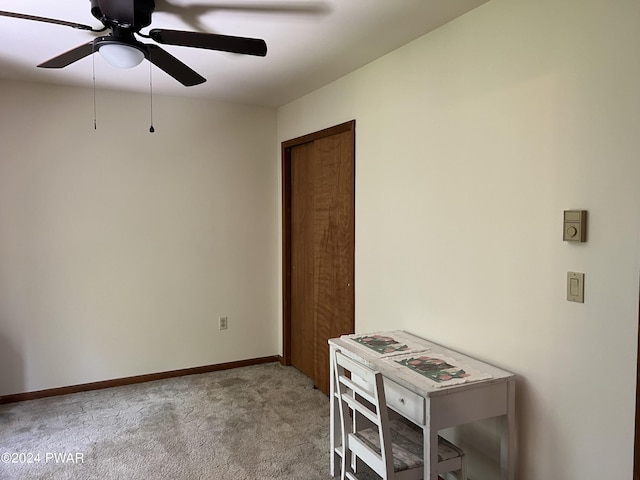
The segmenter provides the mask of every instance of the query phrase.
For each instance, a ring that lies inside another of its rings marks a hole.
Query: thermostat
[[[586,242],[587,216],[587,211],[583,210],[564,210],[563,235],[563,240],[565,241]]]

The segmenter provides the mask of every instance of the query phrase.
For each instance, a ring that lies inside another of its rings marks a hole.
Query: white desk
[[[437,480],[437,472],[430,467],[437,464],[437,438],[439,430],[493,417],[501,417],[501,480],[515,480],[516,444],[515,401],[515,375],[506,371],[407,333],[408,332],[376,332],[406,341],[408,356],[432,355],[449,359],[449,363],[473,373],[470,377],[437,382],[397,362],[405,355],[379,353],[349,337],[329,339],[330,350],[337,349],[351,358],[383,374],[388,406],[423,429],[424,435],[425,480]],[[333,359],[331,354],[330,410],[331,476],[339,474],[342,453],[340,423],[336,393]],[[367,336],[363,334],[352,336],[359,338]]]

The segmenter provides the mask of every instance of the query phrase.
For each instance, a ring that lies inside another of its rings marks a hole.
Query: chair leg
[[[347,448],[343,448],[343,452],[341,466],[341,480],[345,480],[347,477],[348,467],[350,470],[351,466],[351,453]]]
[[[466,462],[463,456],[461,463],[460,469],[459,470],[447,472],[440,474],[440,478],[447,480],[467,480],[467,473]]]

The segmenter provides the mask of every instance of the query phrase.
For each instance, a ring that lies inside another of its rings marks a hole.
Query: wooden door
[[[327,394],[329,390],[329,351],[327,339],[354,332],[354,232],[355,210],[355,122],[348,123],[283,143],[283,189],[284,327],[284,362],[294,366],[313,379],[316,386]]]
[[[315,379],[315,315],[316,293],[314,281],[315,210],[314,173],[315,166],[314,143],[310,142],[291,148],[291,184],[292,192],[291,215],[291,228],[293,236],[291,240],[291,333],[291,364],[297,368],[310,378]]]

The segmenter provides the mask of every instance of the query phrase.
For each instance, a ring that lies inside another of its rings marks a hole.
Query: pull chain
[[[94,130],[97,130],[97,118],[96,97],[96,87],[95,66],[95,55],[92,55],[93,77],[93,98],[94,120]]]
[[[151,119],[149,131],[150,133],[154,133],[155,131],[153,124],[153,97],[152,76],[152,63],[148,61],[149,65],[149,69],[150,87],[150,121]]]

